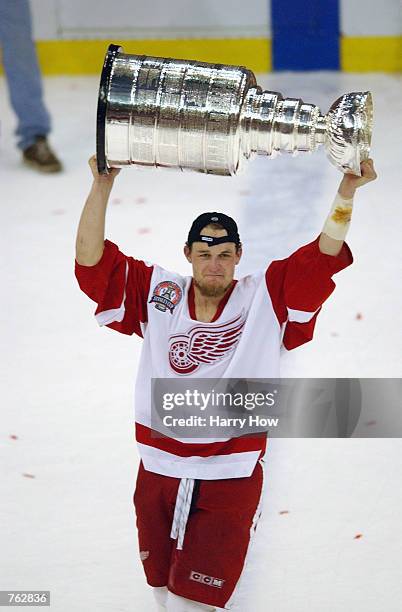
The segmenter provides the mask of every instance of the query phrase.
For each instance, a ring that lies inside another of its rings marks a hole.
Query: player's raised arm
[[[96,156],[92,156],[89,160],[89,164],[93,175],[93,181],[91,189],[82,212],[77,233],[76,244],[76,259],[79,264],[86,266],[92,266],[98,263],[102,256],[104,247],[105,231],[105,219],[107,204],[113,185],[115,178],[120,171],[118,168],[113,168],[108,175],[102,175],[98,173],[96,160]]]
[[[322,253],[335,256],[340,253],[346,235],[350,225],[353,207],[353,199],[357,188],[374,180],[377,178],[372,159],[370,159],[361,163],[361,168],[362,176],[360,177],[350,174],[345,174],[341,182],[330,212],[326,220],[320,236],[319,244],[319,248]]]

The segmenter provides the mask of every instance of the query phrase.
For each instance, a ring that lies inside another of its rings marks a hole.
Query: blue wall
[[[338,70],[340,66],[339,37],[340,24],[339,9],[339,0],[271,0],[273,70]]]

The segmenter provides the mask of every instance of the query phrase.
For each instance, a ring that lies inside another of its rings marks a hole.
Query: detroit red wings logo
[[[240,338],[245,322],[245,318],[243,312],[235,318],[219,326],[210,327],[206,325],[200,324],[193,327],[185,334],[174,335],[170,337],[169,360],[171,368],[179,374],[184,375],[192,373],[198,369],[202,364],[210,364],[222,360],[231,352],[235,349]]]

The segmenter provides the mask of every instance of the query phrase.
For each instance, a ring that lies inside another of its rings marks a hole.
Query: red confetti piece
[[[371,426],[376,424],[377,422],[376,420],[372,420],[365,423],[366,426]]]
[[[357,319],[355,320],[361,320],[363,317],[362,313],[357,313],[355,318]]]
[[[364,535],[362,534],[358,534],[353,538],[355,539],[359,539]]]
[[[289,514],[289,511],[285,510],[281,511],[278,513],[281,515],[285,514]]]
[[[139,228],[138,230],[138,234],[149,234],[151,231],[151,229],[146,227],[142,228]]]
[[[122,200],[119,198],[113,198],[112,200],[112,204],[114,205],[118,205],[121,204]]]
[[[27,478],[29,478],[34,479],[35,477],[35,475],[27,473],[23,473],[22,475]]]
[[[53,215],[58,216],[65,214],[66,210],[64,209],[54,209],[52,212]]]
[[[9,436],[11,438],[9,439],[17,440],[18,438],[19,437],[13,434]]]
[[[143,204],[147,202],[147,198],[143,197],[139,197],[135,199],[135,203],[138,204]]]

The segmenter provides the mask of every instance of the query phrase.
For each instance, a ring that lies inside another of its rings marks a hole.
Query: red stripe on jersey
[[[312,339],[317,318],[321,308],[315,314],[310,321],[303,323],[293,321],[286,324],[285,331],[283,337],[283,345],[288,351],[298,347]]]
[[[279,325],[286,324],[283,340],[283,344],[287,350],[293,349],[309,341],[313,338],[315,324],[322,305],[336,288],[332,276],[350,265],[353,261],[353,257],[347,243],[343,244],[340,252],[336,257],[321,252],[319,248],[319,235],[314,241],[300,248],[286,259],[273,261],[266,271],[266,284]],[[311,320],[304,323],[288,321],[288,308],[308,312],[316,312]]]
[[[142,337],[141,323],[147,322],[147,301],[153,269],[152,265],[148,266],[142,261],[124,255],[115,244],[105,239],[103,253],[99,262],[93,266],[85,266],[75,263],[75,273],[81,289],[93,300],[98,304],[95,315],[120,308],[125,292],[124,311],[124,317],[122,321],[112,322],[106,326],[122,333],[130,335],[134,333]]]
[[[200,443],[184,443],[169,437],[141,424],[135,423],[136,439],[139,443],[150,446],[181,457],[199,456],[204,457],[223,455],[253,451],[261,451],[260,456],[263,456],[266,448],[267,437],[266,433],[259,433],[233,438],[227,441],[222,442]]]

